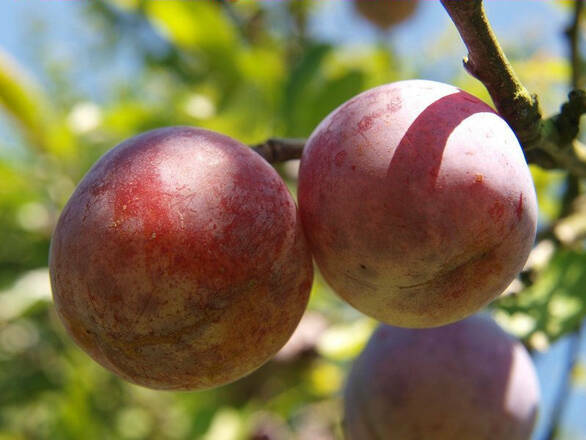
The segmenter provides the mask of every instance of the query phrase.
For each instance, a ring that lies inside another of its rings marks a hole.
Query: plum
[[[53,235],[50,252],[50,274],[56,311],[75,342],[100,364],[128,381],[155,389],[194,390],[213,387],[233,381],[259,367],[282,347],[295,329],[306,307],[313,276],[312,262],[295,204],[286,186],[274,169],[250,148],[226,136],[193,127],[169,127],[150,131],[127,140],[104,155],[82,180],[62,212]]]
[[[351,99],[328,115],[313,132],[305,147],[300,165],[298,194],[301,219],[317,265],[334,291],[357,309],[387,324],[416,328],[439,326],[462,319],[476,312],[500,294],[521,270],[534,242],[537,216],[537,203],[532,178],[517,139],[505,121],[479,99],[450,85],[424,80],[409,80],[384,85],[367,91]]]
[[[412,16],[416,10],[419,2],[418,0],[354,0],[354,7],[356,11],[371,23],[381,29],[387,29],[400,23],[406,20]]]
[[[345,419],[343,425],[347,440],[418,440],[422,439],[445,440],[529,440],[534,426],[539,404],[539,387],[532,361],[524,347],[487,316],[476,315],[454,324],[430,329],[408,329],[382,325],[375,331],[366,347],[352,367],[344,394]]]

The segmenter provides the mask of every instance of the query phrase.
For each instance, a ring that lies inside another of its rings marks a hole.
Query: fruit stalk
[[[265,159],[269,163],[273,164],[296,159],[300,159],[305,143],[305,139],[294,139],[274,138],[270,138],[263,142],[252,146],[253,150]]]

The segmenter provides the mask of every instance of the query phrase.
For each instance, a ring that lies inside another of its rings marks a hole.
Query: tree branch
[[[517,77],[499,44],[486,17],[482,0],[459,1],[455,0],[440,0],[453,21],[469,52],[463,64],[468,72],[482,82],[488,91],[499,113],[508,123],[516,134],[529,162],[535,163],[547,169],[562,168],[579,177],[586,177],[586,147],[575,139],[578,133],[579,120],[581,115],[586,112],[586,101],[584,92],[576,91],[570,94],[568,103],[563,106],[560,114],[544,120],[536,96],[530,94]]]

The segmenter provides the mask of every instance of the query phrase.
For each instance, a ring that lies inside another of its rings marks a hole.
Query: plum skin
[[[49,260],[51,282],[56,310],[70,336],[98,363],[130,382],[155,389],[194,390],[209,388],[236,380],[262,365],[283,346],[296,327],[306,307],[313,276],[312,262],[295,204],[283,181],[271,166],[246,146],[226,136],[193,127],[168,127],[147,132],[124,142],[104,155],[81,181],[61,214],[52,239]]]
[[[515,135],[505,122],[486,104],[469,94],[449,85],[425,80],[409,80],[389,84],[369,90],[351,99],[328,115],[313,132],[305,147],[300,165],[298,194],[300,214],[313,255],[322,274],[334,291],[358,310],[387,324],[416,328],[434,327],[457,321],[476,312],[500,294],[521,270],[533,244],[536,230],[537,204],[532,178]]]
[[[430,329],[407,329],[382,325],[375,331],[366,347],[354,364],[347,382],[344,398],[345,411],[344,428],[347,440],[393,439],[408,440],[428,439],[441,440],[465,439],[486,440],[529,440],[535,424],[539,403],[539,386],[535,370],[530,357],[524,347],[504,331],[489,317],[476,315],[454,324]]]
[[[410,18],[416,11],[419,1],[417,0],[354,0],[354,7],[357,12],[374,25],[381,29],[388,29]]]

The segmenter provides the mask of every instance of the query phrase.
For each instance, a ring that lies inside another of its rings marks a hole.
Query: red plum
[[[52,239],[50,254],[50,274],[56,309],[68,332],[78,345],[100,364],[128,381],[155,389],[192,390],[208,388],[234,381],[260,366],[282,347],[295,329],[305,309],[313,277],[312,263],[295,204],[286,186],[274,169],[251,149],[229,137],[201,129],[186,127],[168,127],[147,132],[124,142],[104,155],[85,176],[62,212]]]
[[[534,242],[537,216],[537,203],[532,178],[519,143],[507,123],[486,104],[473,96],[450,85],[424,80],[408,80],[384,85],[364,92],[337,108],[320,123],[307,142],[300,165],[298,194],[301,219],[314,257],[324,277],[337,294],[359,310],[387,324],[416,328],[439,326],[462,319],[476,312],[500,294],[521,270]]]
[[[347,440],[473,440],[530,440],[539,405],[539,387],[533,363],[524,347],[488,317],[476,315],[454,324],[430,329],[407,329],[382,325],[375,331],[366,347],[353,365],[345,391],[345,408],[344,429]]]

